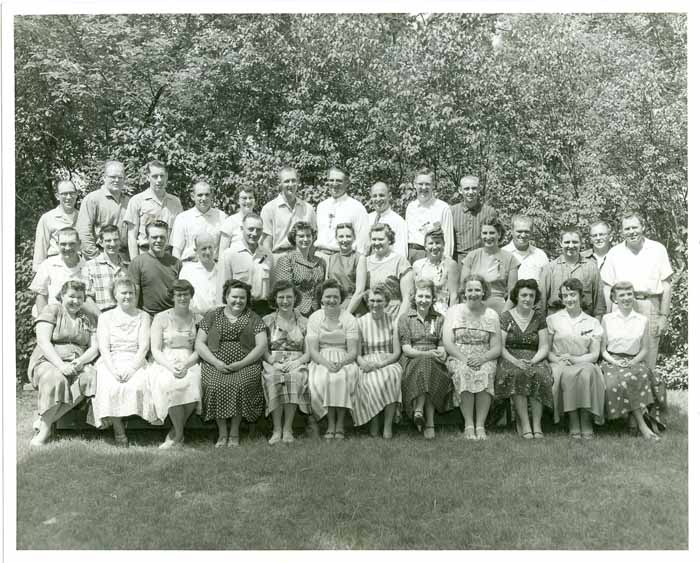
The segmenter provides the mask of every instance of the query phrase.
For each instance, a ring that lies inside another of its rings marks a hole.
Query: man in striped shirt
[[[481,246],[481,225],[485,220],[498,217],[495,209],[482,201],[482,193],[479,183],[479,178],[472,175],[466,175],[460,179],[459,192],[463,196],[463,201],[450,207],[451,214],[454,227],[455,245],[455,253],[453,257],[461,264],[467,253]]]

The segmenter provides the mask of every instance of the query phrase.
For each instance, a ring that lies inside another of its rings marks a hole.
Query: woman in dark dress
[[[519,433],[525,439],[540,439],[544,437],[541,424],[543,406],[551,409],[553,405],[552,391],[553,379],[547,359],[549,351],[549,341],[546,322],[543,316],[532,307],[539,302],[541,296],[536,279],[522,279],[517,282],[510,294],[510,300],[516,307],[500,314],[503,346],[496,373],[495,392],[497,399],[512,399],[518,422]],[[530,422],[528,412],[528,400],[532,414],[532,425]]]
[[[436,298],[436,290],[433,282],[429,280],[419,280],[415,285],[414,302],[415,306],[399,318],[398,325],[399,337],[403,353],[404,373],[402,383],[402,392],[404,411],[411,414],[416,425],[426,439],[434,439],[434,410],[442,412],[452,408],[452,400],[453,384],[445,366],[446,352],[441,344],[442,330],[444,318],[432,308]]]
[[[328,257],[327,279],[334,279],[340,283],[346,296],[341,305],[341,309],[346,310],[351,314],[359,316],[367,312],[363,299],[365,288],[367,272],[367,264],[365,256],[353,249],[356,235],[352,223],[339,223],[336,227],[336,237],[339,247],[339,252]]]
[[[195,347],[201,358],[202,396],[202,412],[205,420],[216,420],[219,432],[216,447],[239,445],[239,428],[242,417],[252,423],[264,412],[264,396],[261,381],[262,367],[261,360],[267,348],[266,328],[261,318],[250,309],[251,297],[250,286],[238,280],[227,280],[223,288],[225,306],[210,311],[201,321]],[[230,432],[227,426],[227,419],[231,419]]]

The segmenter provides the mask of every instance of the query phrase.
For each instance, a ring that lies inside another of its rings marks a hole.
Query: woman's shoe
[[[127,447],[129,446],[128,439],[126,435],[115,435],[114,439],[116,447]]]
[[[531,432],[526,432],[522,434],[521,433],[521,438],[526,440],[530,440],[534,439],[534,435],[533,432],[529,431]]]
[[[414,412],[413,419],[414,423],[416,426],[419,432],[422,431],[425,424],[425,422],[422,410],[419,409]]]
[[[326,440],[330,440],[334,439],[334,435],[335,433],[331,431],[326,431],[326,432],[323,437]]]
[[[477,440],[487,440],[488,438],[484,427],[476,427],[476,436]]]
[[[272,435],[268,442],[269,445],[274,445],[278,443],[282,440],[282,436],[281,433],[272,432],[274,433]]]
[[[226,447],[227,443],[227,438],[222,438],[220,437],[215,444],[214,448],[221,448]]]
[[[239,440],[239,436],[229,436],[227,443],[228,448],[229,447],[238,447],[240,444]]]
[[[424,438],[427,439],[434,439],[435,437],[435,433],[434,426],[426,426],[423,431]]]
[[[533,435],[535,439],[543,439],[544,437],[544,436],[543,432],[533,432]]]
[[[285,443],[292,443],[296,440],[291,432],[287,433],[283,433],[282,442]]]
[[[466,426],[463,434],[465,439],[470,440],[475,440],[477,439],[474,426]]]
[[[569,437],[573,439],[580,440],[582,437],[581,432],[574,432],[570,431],[569,433]]]
[[[340,431],[336,430],[334,437],[335,440],[344,440],[345,438],[345,436],[344,431]]]
[[[582,434],[581,435],[584,440],[593,440],[594,438],[594,433],[592,432],[582,432]]]

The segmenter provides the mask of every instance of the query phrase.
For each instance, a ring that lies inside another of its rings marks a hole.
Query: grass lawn
[[[146,431],[130,434],[135,444],[127,450],[116,449],[97,432],[63,433],[58,441],[38,451],[28,449],[35,401],[34,392],[19,391],[17,403],[17,549],[646,549],[688,549],[687,393],[670,391],[669,431],[657,445],[611,430],[601,431],[593,442],[573,442],[562,432],[547,435],[544,441],[523,441],[511,432],[491,432],[488,442],[464,442],[456,429],[438,429],[437,439],[427,443],[410,427],[401,427],[390,442],[360,434],[339,442],[328,443],[301,438],[294,445],[269,447],[264,436],[242,436],[241,448],[213,449],[213,435],[198,431],[185,451],[160,451],[156,447],[164,432]]]

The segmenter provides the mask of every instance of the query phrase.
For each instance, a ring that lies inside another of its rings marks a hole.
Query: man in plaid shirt
[[[121,246],[119,227],[115,225],[105,225],[101,230],[98,240],[103,250],[100,254],[85,263],[82,272],[82,276],[86,281],[86,301],[84,307],[96,316],[105,311],[113,308],[116,304],[112,291],[114,281],[120,277],[126,277],[129,264],[122,256],[120,252]]]

